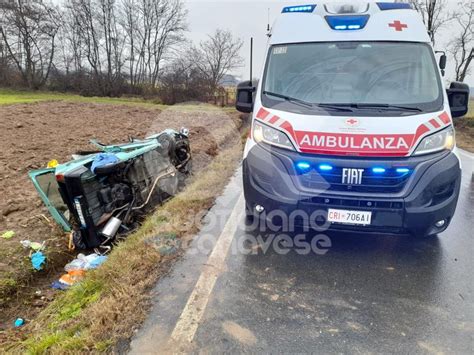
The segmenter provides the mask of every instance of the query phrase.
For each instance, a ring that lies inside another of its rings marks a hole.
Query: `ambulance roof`
[[[425,26],[420,16],[408,3],[392,2],[380,2],[347,0],[346,2],[332,2],[328,0],[307,5],[285,7],[273,26],[270,41],[270,45],[279,44],[315,42],[350,41],[398,41],[421,42],[429,43],[430,39]]]

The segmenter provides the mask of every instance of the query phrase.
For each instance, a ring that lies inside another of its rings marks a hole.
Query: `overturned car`
[[[142,140],[132,139],[127,144],[111,145],[104,145],[92,140],[97,149],[90,152],[80,152],[74,155],[72,161],[49,168],[29,172],[30,177],[41,198],[57,223],[67,232],[71,232],[73,243],[78,248],[83,249],[104,247],[120,235],[125,235],[135,228],[140,219],[155,206],[179,191],[191,169],[191,153],[187,129],[183,128],[179,131],[167,130]]]

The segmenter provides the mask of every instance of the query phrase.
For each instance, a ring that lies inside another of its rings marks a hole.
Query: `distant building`
[[[233,75],[227,74],[226,74],[219,83],[219,85],[225,88],[231,87],[235,88],[240,81],[241,80]]]

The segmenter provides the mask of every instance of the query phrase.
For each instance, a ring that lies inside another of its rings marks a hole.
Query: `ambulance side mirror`
[[[441,55],[441,56],[439,60],[439,66],[441,70],[442,75],[444,76],[446,67],[447,65],[447,56],[445,54]]]
[[[236,104],[236,109],[241,112],[245,113],[249,113],[253,111],[254,104],[253,95],[256,89],[253,85],[252,81],[246,81],[241,83],[237,85]]]
[[[464,83],[460,82],[452,82],[449,89],[447,91],[448,98],[452,116],[454,118],[463,116],[467,114],[470,95],[470,89],[468,85]]]

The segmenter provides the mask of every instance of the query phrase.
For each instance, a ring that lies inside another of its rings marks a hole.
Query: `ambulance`
[[[238,84],[236,108],[241,112],[252,113],[251,131],[245,147],[243,163],[243,181],[247,216],[278,220],[291,215],[296,225],[313,226],[311,216],[317,211],[316,224],[334,230],[365,233],[430,236],[443,232],[450,224],[456,209],[461,181],[461,163],[456,146],[453,119],[464,115],[468,112],[469,86],[453,81],[448,90],[444,88],[445,54],[434,51],[429,35],[419,14],[408,3],[348,1],[344,3],[331,2],[285,7],[271,29],[263,73],[256,86],[250,81]]]

